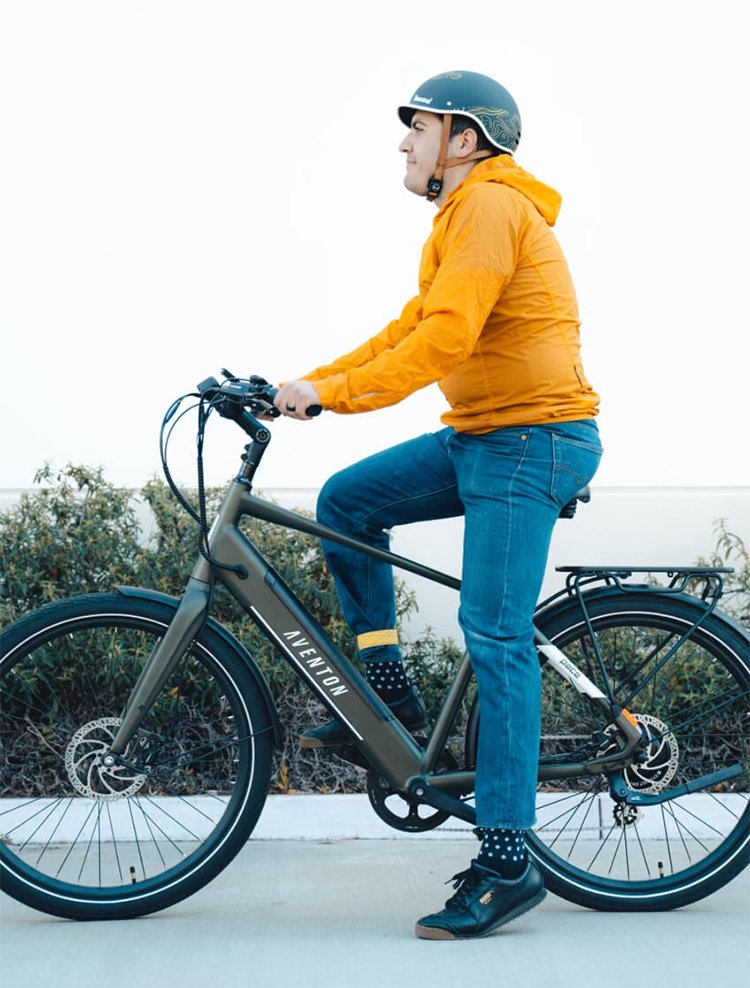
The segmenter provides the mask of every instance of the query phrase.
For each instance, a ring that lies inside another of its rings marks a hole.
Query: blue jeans
[[[389,548],[388,529],[405,523],[464,515],[465,520],[459,621],[477,681],[481,712],[476,785],[477,824],[481,827],[527,829],[534,824],[540,726],[540,668],[533,640],[533,613],[542,584],[552,531],[560,510],[593,475],[602,456],[597,427],[592,420],[567,423],[504,428],[482,435],[459,433],[450,428],[421,436],[372,456],[332,476],[319,495],[317,515],[321,523],[382,548]],[[326,558],[336,581],[344,615],[355,634],[394,628],[396,621],[392,567],[338,544],[323,542]]]

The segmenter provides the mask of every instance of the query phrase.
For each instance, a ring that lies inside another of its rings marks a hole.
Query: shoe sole
[[[337,745],[326,745],[318,739],[312,738],[298,737],[298,747],[305,749],[317,749],[327,747],[333,747]],[[346,742],[337,742],[338,745]]]
[[[521,904],[511,911],[481,933],[462,935],[457,935],[446,929],[422,926],[418,922],[415,927],[416,936],[423,939],[436,940],[456,940],[475,939],[487,936],[502,926],[517,918],[541,903],[546,896],[546,889],[541,889],[533,898]]]

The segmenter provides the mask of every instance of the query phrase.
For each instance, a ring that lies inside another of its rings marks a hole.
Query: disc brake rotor
[[[109,752],[117,730],[121,723],[120,718],[109,718],[94,719],[78,729],[67,746],[65,754],[65,767],[72,786],[82,795],[89,798],[112,800],[131,796],[140,790],[146,780],[146,776],[122,765],[106,765],[103,759]]]
[[[643,760],[632,764],[623,770],[623,774],[628,787],[638,792],[655,794],[667,788],[676,774],[679,763],[679,747],[677,741],[666,723],[651,715],[636,712],[633,716],[639,725],[644,736]],[[611,724],[604,732],[612,740],[612,744],[605,746],[601,753],[611,753],[618,728]]]

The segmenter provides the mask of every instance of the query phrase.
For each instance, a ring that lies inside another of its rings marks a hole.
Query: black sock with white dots
[[[526,866],[526,856],[524,830],[492,828],[478,828],[475,832],[482,841],[477,861],[482,866],[498,873],[502,878],[510,880],[518,878],[523,872]]]
[[[397,646],[384,646],[365,650],[361,653],[364,660],[365,670],[365,677],[368,683],[387,704],[392,704],[405,697],[409,690],[409,686],[400,652]]]

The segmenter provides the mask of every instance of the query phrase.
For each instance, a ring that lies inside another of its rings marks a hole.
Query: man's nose
[[[399,146],[399,151],[404,152],[408,152],[411,148],[411,143],[409,139],[410,135],[408,134],[402,141]]]

